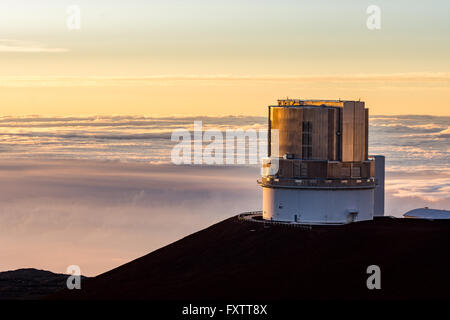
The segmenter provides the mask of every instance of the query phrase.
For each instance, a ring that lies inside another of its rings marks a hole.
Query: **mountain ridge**
[[[314,226],[310,230],[281,225],[244,221],[235,216],[192,234],[135,260],[83,282],[81,290],[67,290],[51,295],[46,299],[180,300],[261,299],[271,300],[288,299],[362,299],[375,300],[436,298],[449,299],[450,276],[448,271],[450,266],[450,258],[446,251],[450,242],[450,221],[433,221],[385,217],[341,226]],[[366,285],[367,269],[371,265],[378,265],[381,270],[381,290],[369,290]]]

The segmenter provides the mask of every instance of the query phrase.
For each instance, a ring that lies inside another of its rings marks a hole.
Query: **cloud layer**
[[[261,210],[261,192],[256,183],[259,173],[257,166],[238,167],[188,166],[170,166],[170,151],[174,143],[170,141],[170,133],[177,128],[192,130],[193,120],[202,120],[205,128],[265,128],[265,117],[147,117],[123,116],[49,117],[30,116],[26,117],[0,117],[0,270],[28,267],[36,267],[61,272],[70,264],[79,264],[86,275],[94,275],[119,265],[241,211]],[[450,149],[448,133],[450,117],[412,116],[374,116],[370,122],[370,154],[386,154],[386,214],[400,216],[410,209],[426,206],[443,209],[450,209]]]
[[[260,196],[256,181],[258,170],[249,168],[239,168],[187,167],[106,162],[66,161],[25,161],[0,161],[0,173],[2,180],[0,187],[0,242],[0,270],[28,267],[43,268],[63,272],[68,265],[79,264],[85,274],[92,275],[105,271],[221,220],[243,211],[260,209]]]
[[[6,76],[0,77],[0,87],[39,87],[106,86],[164,86],[174,82],[189,82],[193,81],[207,85],[226,82],[274,82],[305,83],[334,83],[338,84],[351,83],[371,83],[377,86],[401,86],[428,83],[433,83],[434,88],[440,85],[444,87],[450,83],[450,72],[412,72],[408,73],[375,74],[377,73],[359,74],[302,75],[243,75],[221,74],[164,74],[132,77],[122,76],[81,76],[77,77],[51,76]],[[0,39],[0,52],[63,52],[70,51],[66,48],[50,48],[37,43]]]
[[[37,42],[27,41],[8,39],[0,39],[0,53],[60,53],[69,51],[67,48],[49,47],[43,44]]]

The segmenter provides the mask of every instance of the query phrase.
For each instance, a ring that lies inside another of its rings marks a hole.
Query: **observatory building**
[[[263,219],[304,224],[340,224],[373,219],[373,216],[384,216],[384,156],[368,156],[368,111],[363,101],[321,100],[308,100],[286,99],[278,101],[278,105],[268,107],[268,157],[262,160],[262,178],[258,181],[263,189]]]

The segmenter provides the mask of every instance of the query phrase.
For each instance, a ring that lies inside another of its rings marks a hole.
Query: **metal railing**
[[[266,220],[262,219],[262,215],[262,211],[249,211],[251,212],[246,212],[242,213],[237,216],[238,220],[241,221],[264,224],[264,226],[277,225],[291,227],[293,227],[305,230],[312,230],[312,225],[307,225],[298,223],[290,222],[277,221],[271,220]],[[260,216],[261,218],[260,220],[255,219],[254,220],[255,216]]]
[[[354,188],[373,188],[376,184],[376,180],[373,178],[365,178],[363,179],[359,178],[337,179],[301,179],[279,178],[269,178],[263,177],[257,180],[257,183],[263,186],[295,187],[326,188],[343,188],[343,189],[351,187]]]

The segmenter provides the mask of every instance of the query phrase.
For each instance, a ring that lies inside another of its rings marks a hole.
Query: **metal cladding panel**
[[[343,161],[342,159],[343,139],[342,135],[343,129],[343,108],[339,108],[337,114],[338,119],[337,120],[337,126],[339,134],[337,137],[337,151],[336,149],[337,155],[337,160],[339,161]]]
[[[364,161],[365,143],[365,113],[363,104],[359,102],[355,102],[354,115],[354,128],[353,151],[353,161]]]
[[[361,170],[361,177],[364,178],[369,178],[371,177],[371,173],[370,171],[371,167],[371,163],[369,162],[364,162],[360,164]]]
[[[270,105],[268,108],[268,133],[267,150],[267,154],[269,158],[271,155],[271,148],[272,150],[271,141],[271,115],[272,113]]]
[[[292,154],[296,157],[301,157],[302,147],[301,149],[302,127],[302,116],[303,110],[299,108],[272,107],[271,122],[271,130],[279,129],[279,153],[272,149],[270,154],[282,156],[286,154]]]
[[[345,102],[344,105],[342,115],[342,125],[343,123],[342,130],[342,161],[348,162],[349,161],[353,161],[354,155],[353,156],[354,136],[354,120],[355,106],[354,102]]]
[[[317,142],[314,138],[314,109],[312,108],[304,108],[303,111],[303,122],[307,122],[311,123],[312,129],[312,139],[311,143],[312,147],[312,152],[314,152],[315,143],[317,143]],[[307,154],[306,156],[305,153],[302,158],[309,158]],[[304,143],[305,145],[306,143],[307,142],[302,141],[302,147]],[[314,153],[310,155],[312,156]]]
[[[370,177],[375,177],[375,161],[371,161],[370,164]]]
[[[302,173],[301,168],[302,168],[301,163],[300,161],[296,160],[294,160],[293,163],[293,177],[298,178],[302,177]]]
[[[326,178],[327,176],[327,168],[328,166],[327,161],[316,161],[308,163],[308,177],[315,178]]]
[[[336,132],[338,131],[338,119],[337,115],[338,113],[338,109],[328,109],[328,160],[337,160],[337,147],[338,149],[337,140],[338,136],[337,138]]]
[[[312,158],[318,160],[328,160],[328,109],[322,108],[313,108],[315,109],[310,109],[312,113]]]
[[[308,121],[312,122],[313,120],[313,108],[303,108],[303,121]]]
[[[326,178],[349,178],[353,176],[352,171],[355,175],[357,172],[359,177],[367,179],[375,176],[371,174],[371,167],[373,164],[373,162],[364,162],[353,164],[354,163],[336,162],[328,162],[327,169],[327,173]],[[352,169],[353,166],[353,171]]]
[[[342,114],[343,119],[342,122],[342,161],[346,162],[357,161],[355,162],[367,160],[368,142],[367,135],[368,133],[366,115],[366,111],[364,107],[364,102],[355,101],[357,102],[345,101]]]
[[[303,100],[303,105],[322,106],[327,106],[342,107],[344,103],[344,101],[330,100]]]
[[[278,176],[282,178],[298,178],[302,177],[313,178],[342,178],[344,179],[354,177],[360,177],[366,179],[374,177],[372,173],[372,168],[374,165],[374,161],[360,162],[332,162],[325,160],[321,161],[317,160],[279,159],[279,167]]]
[[[340,177],[341,169],[340,162],[339,164],[328,162],[327,165],[327,177],[332,178],[338,178]]]
[[[368,160],[368,156],[369,134],[369,109],[365,108],[365,135],[364,154],[364,160]]]
[[[376,155],[374,156],[375,160],[375,176],[377,183],[375,190],[374,197],[374,216],[384,216],[385,198],[385,156]]]
[[[275,152],[273,142],[271,141],[271,155],[277,155],[281,157],[287,154],[296,158],[351,162],[360,162],[368,159],[368,110],[364,108],[364,102],[356,101],[345,101],[342,108],[304,105],[298,106],[270,107],[270,130],[278,130],[279,136],[279,152]],[[310,143],[304,146],[304,135],[302,135],[304,127],[311,131],[311,135],[307,134]],[[309,152],[305,156],[303,152]]]
[[[290,178],[294,176],[293,165],[293,160],[289,160],[281,159],[279,161],[279,169],[278,174],[281,178],[282,177]]]

